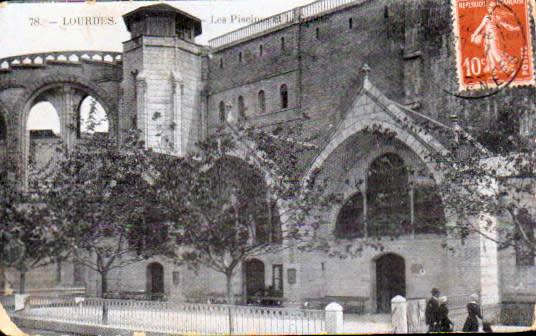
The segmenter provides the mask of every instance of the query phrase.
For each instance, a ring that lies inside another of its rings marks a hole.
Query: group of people
[[[428,332],[448,332],[453,330],[454,324],[448,317],[449,310],[448,309],[446,296],[440,296],[440,292],[437,288],[433,288],[431,292],[432,296],[428,301],[426,306],[425,315],[426,324],[428,325]],[[489,324],[484,322],[478,300],[478,294],[473,294],[470,296],[471,300],[467,305],[468,315],[461,331],[468,332],[479,332],[479,319],[482,321],[484,332],[491,332]]]
[[[447,296],[440,296],[440,292],[437,288],[433,288],[431,293],[432,297],[428,301],[426,306],[425,315],[426,324],[428,325],[428,332],[447,332],[452,331],[454,326],[453,322],[449,319],[448,315]]]

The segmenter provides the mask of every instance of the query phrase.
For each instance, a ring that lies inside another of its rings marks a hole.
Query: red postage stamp
[[[457,68],[460,91],[500,87],[505,86],[534,85],[533,56],[528,11],[528,0],[452,0],[456,35],[456,44]]]

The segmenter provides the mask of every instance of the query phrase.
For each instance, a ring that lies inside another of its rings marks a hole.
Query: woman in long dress
[[[471,42],[475,44],[479,44],[483,43],[484,51],[484,55],[486,59],[486,64],[483,71],[492,74],[494,78],[499,71],[508,75],[512,75],[516,70],[519,63],[518,57],[509,55],[505,49],[506,41],[501,29],[505,29],[508,31],[521,31],[520,27],[506,21],[512,21],[513,15],[507,10],[497,8],[496,2],[489,2],[487,8],[487,15],[484,16],[480,24],[471,36]]]
[[[447,297],[442,295],[439,299],[438,320],[438,331],[443,332],[448,332],[453,330],[453,322],[449,319],[448,314],[449,312],[447,304]]]
[[[477,302],[478,298],[478,294],[471,294],[471,302],[467,303],[468,316],[464,324],[463,329],[464,332],[478,332],[479,328],[479,324],[478,319],[482,320],[482,316],[480,306]]]

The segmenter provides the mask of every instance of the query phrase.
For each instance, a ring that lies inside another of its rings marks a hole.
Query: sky
[[[129,39],[129,35],[123,22],[122,15],[141,6],[164,2],[202,19],[203,32],[196,40],[197,44],[205,44],[210,39],[248,24],[250,19],[261,19],[295,7],[314,2],[309,0],[198,0],[196,1],[134,1],[83,3],[13,3],[3,2],[0,6],[0,58],[29,53],[70,50],[93,50],[122,51],[122,42]],[[93,25],[77,24],[77,17],[91,17],[106,18],[113,17],[113,23]]]
[[[197,44],[208,44],[208,40],[266,17],[312,2],[312,0],[193,0],[188,1],[130,1],[66,3],[0,3],[0,58],[25,54],[52,51],[85,50],[122,51],[122,43],[130,38],[121,16],[139,7],[164,2],[202,19],[203,33],[195,39]],[[59,133],[59,122],[54,109],[50,104],[43,103],[34,108],[29,117],[28,129],[52,129],[55,133]],[[86,24],[84,17],[90,17],[101,24]],[[96,114],[99,118],[105,116],[102,110]]]

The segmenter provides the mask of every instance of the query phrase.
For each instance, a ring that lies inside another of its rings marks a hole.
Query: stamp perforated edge
[[[457,4],[458,0],[451,0],[451,12],[455,17],[451,20],[454,26],[453,33],[454,31],[454,36],[456,60],[456,73],[458,84],[458,92],[476,91],[497,88],[502,86],[493,83],[466,85],[463,82],[463,78],[460,42],[460,30],[458,18],[458,8]],[[527,24],[526,31],[527,50],[529,61],[529,67],[532,72],[531,78],[527,80],[511,80],[504,85],[510,87],[529,86],[536,86],[534,64],[532,40],[531,14],[536,21],[536,6],[533,6],[530,0],[525,0]]]

